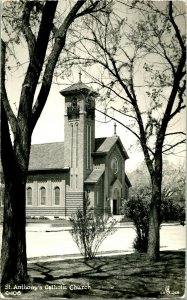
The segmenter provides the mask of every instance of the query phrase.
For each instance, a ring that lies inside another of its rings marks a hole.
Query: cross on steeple
[[[82,74],[81,70],[79,73],[79,82],[82,82],[81,78]]]
[[[115,121],[114,126],[114,135],[116,135],[116,129],[117,125]]]

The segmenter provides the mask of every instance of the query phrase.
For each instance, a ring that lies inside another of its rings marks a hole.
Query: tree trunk
[[[148,245],[148,249],[147,253],[150,260],[155,261],[159,260],[160,244],[160,216],[161,196],[161,177],[160,175],[159,177],[160,171],[158,175],[156,172],[153,176],[152,181],[152,198],[150,207],[149,226]]]
[[[2,140],[1,154],[5,186],[4,193],[4,213],[3,228],[2,243],[1,256],[2,264],[1,268],[2,272],[1,286],[3,291],[5,284],[26,283],[27,279],[27,268],[26,245],[25,218],[25,192],[27,173],[29,154],[30,150],[29,143],[29,136],[24,140],[27,141],[24,148],[22,140],[17,144],[17,152],[13,148],[10,137],[7,118],[4,109],[3,104],[1,107],[1,142]],[[22,128],[21,132],[25,132],[23,128]]]
[[[3,225],[2,248],[1,252],[2,258],[2,279],[1,283],[3,288],[5,284],[26,283],[27,281],[27,267],[26,244],[25,219],[25,182],[24,178],[21,178],[20,174],[14,174],[16,179],[12,182],[6,178],[5,182],[4,203],[4,218]]]

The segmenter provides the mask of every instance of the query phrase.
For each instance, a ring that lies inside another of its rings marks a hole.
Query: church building
[[[76,208],[83,207],[83,200],[88,199],[95,212],[107,215],[115,215],[120,214],[120,209],[123,199],[127,199],[129,189],[131,185],[129,180],[125,172],[125,162],[128,157],[127,153],[120,139],[114,129],[114,135],[110,137],[95,138],[95,100],[98,95],[93,89],[82,83],[80,75],[78,83],[74,84],[60,92],[65,99],[64,134],[64,142],[49,143],[43,144],[35,144],[31,146],[29,169],[26,191],[27,208],[26,211],[27,216],[45,216],[68,217],[78,209]]]

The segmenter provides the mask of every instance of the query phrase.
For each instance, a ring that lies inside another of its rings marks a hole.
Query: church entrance
[[[120,206],[121,200],[120,202],[121,196],[122,186],[120,181],[117,178],[114,183],[111,186],[110,196],[111,202],[110,202],[111,207],[111,211],[112,215],[119,215],[120,213]]]
[[[117,207],[117,201],[115,198],[113,201],[113,215],[117,215],[118,214]]]

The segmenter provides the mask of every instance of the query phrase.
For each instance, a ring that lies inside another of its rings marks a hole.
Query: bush
[[[133,244],[134,249],[135,249],[139,252],[147,252],[148,243],[148,239],[149,219],[149,202],[147,198],[145,196],[144,200],[138,196],[134,196],[124,202],[123,207],[123,211],[125,212],[125,216],[129,218],[133,221],[136,231],[137,236],[136,237]]]
[[[149,221],[150,199],[150,195],[145,188],[141,195],[134,195],[123,203],[122,211],[125,215],[125,216],[129,218],[133,221],[137,234],[133,244],[134,249],[135,249],[139,252],[147,252],[148,244]],[[180,221],[180,225],[184,225],[185,216],[185,212],[184,208],[179,206],[169,199],[164,199],[161,204],[160,217],[160,225],[164,221]]]
[[[99,247],[104,240],[105,239],[116,231],[116,228],[114,228],[116,221],[112,218],[109,222],[109,218],[105,218],[102,215],[94,214],[94,209],[90,205],[89,201],[86,201],[85,207],[82,209],[78,209],[74,215],[70,219],[72,227],[71,234],[78,247],[80,252],[84,257],[86,259],[90,259],[94,258],[97,252]]]
[[[177,204],[176,205],[172,199],[163,199],[161,206],[161,222],[166,221],[164,222],[171,221],[175,221],[173,222],[179,221],[181,225],[184,225],[185,217],[185,208]]]

